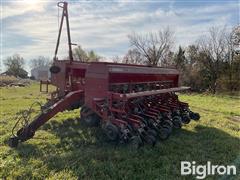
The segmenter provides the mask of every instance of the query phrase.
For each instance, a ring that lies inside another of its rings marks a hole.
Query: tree
[[[51,63],[50,59],[46,57],[42,56],[40,56],[34,59],[32,59],[30,63],[31,63],[31,68],[35,68],[45,66],[49,66]]]
[[[12,76],[23,78],[27,78],[28,73],[23,68],[24,64],[24,60],[20,55],[16,54],[15,55],[8,57],[4,60],[4,66],[5,64],[7,71],[6,69],[6,74]]]
[[[240,42],[240,26],[235,26],[230,33],[226,33],[226,41],[227,53],[225,65],[224,69],[226,69],[226,74],[227,84],[227,88],[231,91],[238,89],[239,89],[240,83],[239,81],[240,77],[240,64],[239,58],[240,56],[238,52],[239,52]]]
[[[143,61],[145,61],[144,58],[140,52],[136,49],[132,49],[128,50],[127,54],[123,57],[123,61],[121,62],[128,64],[143,64],[147,63]]]
[[[190,86],[192,90],[197,91],[204,91],[208,89],[210,85],[209,84],[209,75],[208,71],[202,64],[202,59],[206,58],[204,53],[200,51],[199,46],[195,45],[190,45],[186,50],[185,54],[186,60],[185,68],[183,72],[183,83],[188,86]]]
[[[91,50],[87,53],[88,57],[88,61],[99,61],[100,60],[100,56],[99,56],[92,50]]]
[[[174,67],[178,69],[180,72],[180,82],[183,83],[186,78],[185,76],[187,76],[186,72],[187,62],[185,55],[185,51],[183,50],[181,46],[179,46],[178,52],[175,53],[172,59],[173,59]]]
[[[226,35],[226,30],[227,29],[223,28],[212,27],[209,31],[209,35],[202,38],[199,42],[199,47],[202,54],[201,64],[205,69],[208,74],[208,80],[210,83],[210,89],[214,94],[216,91],[217,85],[217,81],[221,74],[222,66],[222,62],[225,60],[227,53],[225,33]]]
[[[93,50],[87,51],[83,50],[81,46],[77,46],[79,47],[73,49],[73,55],[74,59],[79,61],[84,62],[99,61],[101,57],[94,52]]]
[[[133,46],[137,49],[139,53],[141,53],[144,58],[145,56],[146,61],[148,65],[156,66],[159,65],[164,66],[163,62],[168,56],[173,44],[173,33],[169,28],[165,28],[167,29],[160,30],[156,33],[150,33],[143,35],[138,34],[134,33],[128,36],[129,39],[132,46]]]
[[[113,58],[112,56],[112,61],[115,63],[122,63],[122,58],[118,56],[114,56]]]
[[[185,51],[181,48],[183,47],[179,46],[178,52],[175,54],[173,60],[176,68],[180,70],[183,70],[183,72],[186,68],[186,60],[187,62],[185,55]]]

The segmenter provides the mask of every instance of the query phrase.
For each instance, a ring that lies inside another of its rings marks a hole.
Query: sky
[[[93,50],[98,54],[108,60],[116,56],[122,57],[127,51],[131,47],[127,36],[134,32],[143,34],[149,32],[155,32],[167,27],[174,31],[175,47],[176,49],[179,45],[186,46],[193,43],[202,36],[208,33],[210,27],[226,27],[230,29],[240,24],[240,0],[167,0],[155,0],[146,1],[136,0],[114,1],[92,1],[68,0],[68,7],[72,42],[82,46],[85,50]],[[29,63],[31,59],[40,56],[53,57],[57,39],[58,31],[58,24],[60,20],[61,10],[56,5],[58,1],[52,0],[1,0],[1,65],[3,65],[3,61],[7,57],[17,53],[21,55],[25,60],[26,67],[29,71]],[[58,57],[62,58],[66,57],[68,52],[66,30],[64,25],[59,51]],[[0,69],[4,70],[3,66]]]

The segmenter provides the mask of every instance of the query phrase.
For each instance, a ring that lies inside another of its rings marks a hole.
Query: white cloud
[[[176,36],[177,44],[187,45],[194,42],[200,36],[206,33],[209,28],[214,25],[229,25],[233,12],[238,10],[237,4],[218,5],[214,5],[207,7],[196,7],[192,8],[188,7],[183,8],[179,7],[174,7],[171,3],[169,10],[162,7],[152,9],[145,6],[149,3],[130,2],[108,3],[99,3],[95,2],[94,4],[85,2],[71,3],[69,5],[70,23],[73,43],[80,43],[84,48],[96,50],[100,55],[108,57],[117,55],[122,56],[129,47],[127,35],[133,31],[142,33],[152,31],[156,31],[164,27],[168,26],[174,30]],[[10,37],[14,33],[32,39],[33,43],[26,44],[21,40],[23,44],[21,48],[13,47],[4,48],[5,56],[10,55],[14,52],[18,52],[23,56],[27,58],[31,58],[35,56],[42,55],[52,57],[54,50],[57,37],[57,9],[55,4],[51,3],[40,3],[40,8],[25,7],[21,4],[11,4],[4,8],[3,18],[10,17],[23,16],[16,21],[8,22],[3,33]],[[62,44],[59,52],[62,57],[66,56],[67,50],[67,44]],[[62,31],[62,42],[66,42],[66,30]],[[28,12],[32,12],[31,16],[24,16]]]
[[[3,19],[9,17],[20,16],[26,14],[24,13],[33,12],[43,12],[45,7],[48,3],[47,1],[33,0],[24,0],[20,1],[9,1],[8,5],[3,2],[1,19]]]

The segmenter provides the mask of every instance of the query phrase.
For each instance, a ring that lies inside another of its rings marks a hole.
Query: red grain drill
[[[137,65],[101,62],[93,62],[85,63],[78,61],[74,61],[72,53],[70,31],[68,17],[67,2],[61,2],[57,4],[63,10],[53,64],[50,69],[51,73],[51,79],[49,83],[57,87],[57,91],[52,94],[51,99],[42,108],[42,113],[37,116],[33,121],[16,132],[18,133],[9,140],[9,145],[15,147],[21,142],[25,141],[33,137],[36,130],[59,112],[71,109],[81,108],[80,119],[90,126],[97,126],[101,125],[108,138],[112,141],[124,142],[126,143],[130,142],[138,147],[144,143],[154,145],[157,138],[163,140],[168,138],[174,128],[181,128],[182,124],[188,124],[191,119],[198,120],[200,117],[198,113],[193,113],[189,108],[187,103],[180,102],[175,92],[190,89],[187,87],[179,87],[178,83],[179,79],[179,72],[175,69]],[[58,60],[57,55],[64,18],[66,19],[67,30],[69,50],[69,60]]]

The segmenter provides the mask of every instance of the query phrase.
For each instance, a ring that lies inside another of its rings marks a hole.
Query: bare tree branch
[[[147,64],[150,65],[156,66],[160,64],[161,65],[165,65],[161,62],[163,62],[169,54],[170,51],[174,42],[173,39],[173,32],[168,28],[161,30],[157,33],[153,33],[153,32],[143,35],[138,34],[134,33],[128,36],[131,44],[133,46],[147,59]]]

